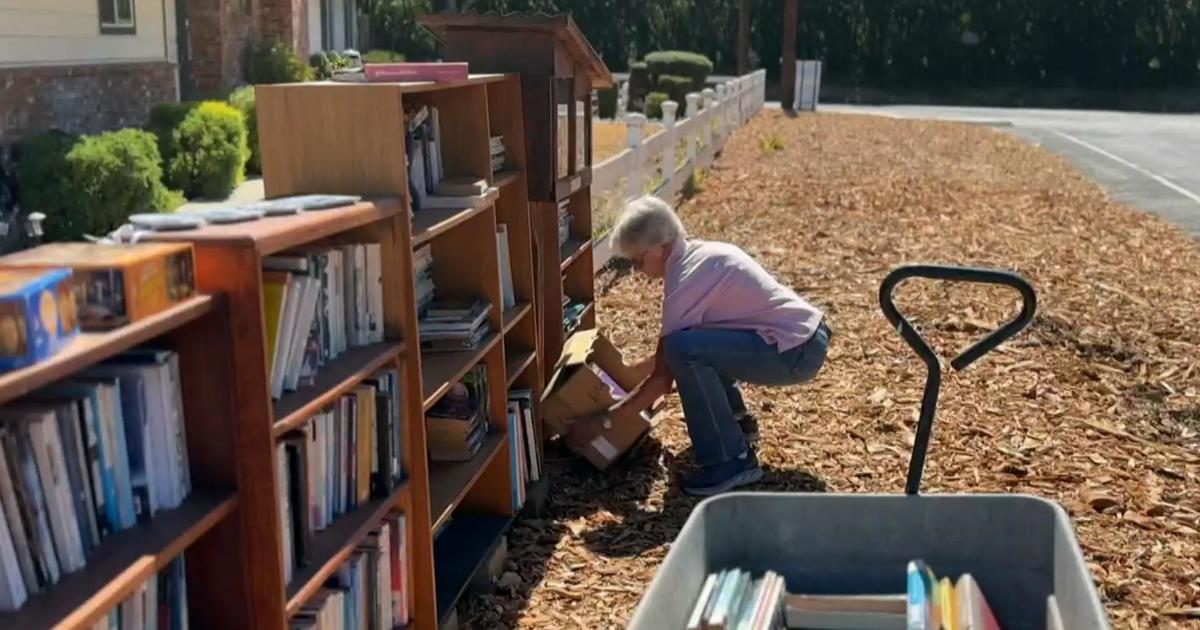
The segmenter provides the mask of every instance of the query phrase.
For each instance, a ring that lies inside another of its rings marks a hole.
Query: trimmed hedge
[[[651,92],[645,97],[644,113],[648,118],[657,119],[661,119],[662,115],[662,103],[670,99],[666,93],[658,92]]]
[[[664,76],[684,77],[691,80],[691,89],[696,90],[702,89],[708,76],[712,73],[713,67],[712,61],[702,54],[687,51],[670,50],[651,53],[645,56],[645,61],[649,73],[652,78],[660,79]]]
[[[250,153],[247,143],[247,125],[243,113],[229,104],[217,101],[160,105],[151,111],[151,129],[156,133],[162,150],[167,184],[180,190],[189,198],[223,198],[229,195],[243,179],[245,165]]]
[[[616,88],[605,88],[596,90],[597,100],[597,115],[599,118],[610,119],[615,118],[618,101],[618,93]]]
[[[250,61],[247,67],[247,82],[253,84],[268,84],[301,82],[313,79],[314,71],[287,44],[276,40],[256,44],[251,50]]]
[[[47,240],[78,240],[86,234],[104,235],[123,224],[132,213],[171,211],[183,203],[182,197],[163,186],[159,154],[153,134],[137,129],[126,129],[92,136],[79,137],[54,131],[35,136],[21,145],[17,171],[22,203],[27,211],[37,211],[46,214],[44,226]]]
[[[352,62],[349,58],[337,52],[331,51],[324,51],[315,53],[309,56],[309,63],[313,71],[314,77],[319,80],[325,80],[331,78],[335,71],[349,66]]]
[[[256,96],[253,86],[245,86],[234,91],[229,98],[229,104],[241,111],[244,117],[247,130],[247,140],[249,151],[249,157],[246,164],[246,173],[261,174],[261,153],[259,145],[256,109]]]
[[[401,62],[405,61],[405,56],[397,52],[391,50],[377,49],[373,49],[362,55],[363,63],[378,63]]]
[[[687,77],[668,75],[658,76],[656,84],[656,90],[667,94],[669,98],[679,104],[681,109],[686,107],[686,95],[693,90],[692,80]]]

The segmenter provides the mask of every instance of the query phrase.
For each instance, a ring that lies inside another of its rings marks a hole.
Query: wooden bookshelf
[[[258,479],[253,510],[264,522],[249,524],[263,550],[254,557],[258,602],[277,602],[258,615],[254,627],[277,628],[307,601],[364,535],[390,510],[403,509],[408,515],[413,627],[433,630],[463,590],[443,587],[448,581],[465,586],[464,567],[479,567],[513,518],[511,456],[507,426],[507,393],[509,385],[541,389],[534,223],[529,202],[521,79],[515,75],[481,75],[462,82],[366,84],[316,83],[257,87],[258,109],[266,122],[260,129],[265,189],[269,197],[311,193],[361,194],[369,198],[353,207],[301,215],[305,221],[322,220],[320,227],[292,228],[293,216],[278,220],[273,228],[234,239],[234,232],[189,239],[206,252],[201,274],[237,297],[246,310],[239,321],[247,358],[240,377],[248,410],[241,421],[258,425],[245,451],[261,461],[243,465],[245,478]],[[407,482],[401,495],[371,503],[339,519],[317,536],[315,560],[283,585],[272,466],[274,438],[299,424],[381,365],[398,365],[404,375],[404,430]],[[258,266],[268,241],[274,253],[311,242],[348,238],[369,234],[384,242],[387,343],[360,348],[323,367],[313,386],[272,401],[265,399],[266,373]],[[403,116],[399,115],[410,102],[438,108],[443,130],[442,159],[446,175],[486,178],[493,188],[483,202],[457,209],[424,209],[409,216]],[[439,300],[485,300],[493,305],[487,320],[492,330],[474,349],[456,352],[426,352],[420,346],[412,271],[414,250],[430,246],[434,280]],[[428,459],[424,415],[464,375],[481,364],[489,382],[489,431],[475,457],[465,462],[433,462]],[[501,222],[507,231],[516,305],[503,309],[495,235]],[[437,553],[445,536],[462,535],[470,522],[489,523],[488,540]],[[489,137],[502,136],[507,160],[502,171],[491,173]]]
[[[83,629],[92,626],[185,551],[189,614],[193,623],[214,627],[243,627],[250,623],[250,604],[246,601],[247,583],[241,567],[245,546],[236,515],[240,508],[236,464],[227,446],[238,438],[233,392],[235,385],[222,353],[211,354],[230,335],[225,300],[202,292],[155,315],[103,333],[83,333],[46,361],[0,375],[0,404],[8,403],[139,345],[149,343],[177,352],[192,490],[179,507],[159,511],[147,521],[106,537],[86,558],[86,566],[70,574],[64,573],[56,584],[29,598],[19,610],[0,614],[0,627]]]

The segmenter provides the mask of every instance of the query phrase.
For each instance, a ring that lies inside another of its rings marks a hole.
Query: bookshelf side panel
[[[526,151],[520,80],[516,75],[510,75],[503,80],[487,84],[487,97],[489,116],[490,135],[503,137],[506,157],[506,168],[515,168],[524,169],[526,165]]]
[[[251,628],[282,628],[284,595],[281,539],[276,495],[275,450],[271,432],[272,413],[267,380],[265,330],[261,301],[261,261],[252,249],[222,247],[196,244],[196,288],[206,292],[225,292],[229,301],[230,359],[236,415],[236,430],[228,446],[234,451],[239,499],[237,517],[241,526],[244,554],[241,559],[250,602]]]
[[[256,86],[257,110],[265,194],[269,198],[306,193],[333,193],[398,196],[406,199],[407,187],[403,116],[400,91],[394,87],[377,85],[311,84]]]

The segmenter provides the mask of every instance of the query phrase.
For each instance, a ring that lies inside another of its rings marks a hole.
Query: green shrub
[[[183,202],[182,197],[163,186],[160,159],[154,136],[142,130],[126,129],[92,136],[77,137],[59,132],[50,132],[34,137],[22,145],[17,171],[24,206],[27,210],[43,212],[46,216],[44,227],[47,240],[76,240],[86,234],[103,235],[125,223],[129,215],[137,213],[171,211]]]
[[[324,51],[311,54],[309,59],[309,63],[313,71],[314,77],[319,80],[326,80],[331,78],[335,71],[349,66],[351,62],[350,58],[335,51]]]
[[[247,140],[249,151],[249,157],[246,164],[246,173],[261,174],[261,153],[259,143],[256,109],[255,91],[253,86],[244,86],[234,91],[229,98],[229,104],[241,111],[244,117],[247,130]]]
[[[251,50],[250,62],[247,69],[247,81],[252,84],[267,84],[300,82],[313,79],[313,70],[299,58],[290,46],[277,40],[255,44]]]
[[[686,107],[686,96],[692,89],[692,81],[687,77],[671,75],[663,75],[658,77],[656,84],[656,90],[667,94],[669,98],[679,104],[681,110]]]
[[[691,88],[695,90],[703,89],[707,78],[713,70],[713,64],[706,56],[697,53],[682,51],[660,51],[646,55],[645,60],[650,77],[660,77],[666,75],[672,75],[690,78],[692,83]]]
[[[178,151],[176,140],[173,133],[192,110],[198,106],[199,102],[173,102],[160,104],[151,108],[146,129],[156,137],[160,155],[164,164],[168,164]]]
[[[630,102],[638,103],[642,102],[645,97],[649,92],[651,88],[647,64],[643,62],[635,62],[630,64],[629,79],[629,94]]]
[[[249,151],[247,144],[247,127],[243,113],[229,104],[217,101],[206,101],[193,106],[173,129],[158,131],[167,135],[158,137],[160,146],[166,146],[169,152],[164,156],[166,180],[170,186],[182,190],[187,197],[223,198],[229,195],[242,180]]]
[[[597,115],[599,118],[610,119],[615,118],[616,114],[618,98],[617,88],[597,89]]]
[[[662,103],[668,100],[668,95],[662,92],[651,92],[645,97],[644,113],[648,118],[659,119],[662,117]]]
[[[395,51],[380,49],[373,49],[362,55],[363,63],[378,63],[401,62],[405,61],[405,56]]]

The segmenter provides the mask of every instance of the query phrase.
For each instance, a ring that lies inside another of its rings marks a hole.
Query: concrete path
[[[1016,134],[1047,149],[1064,155],[1086,174],[1107,188],[1116,199],[1175,222],[1196,237],[1200,237],[1200,114],[1167,115],[1123,112],[924,106],[866,106],[829,104],[820,106],[821,111],[963,121],[990,125]]]
[[[262,200],[264,196],[263,183],[261,177],[254,177],[245,181],[235,189],[231,195],[225,200],[195,200],[187,202],[176,211],[183,211],[229,207]]]

